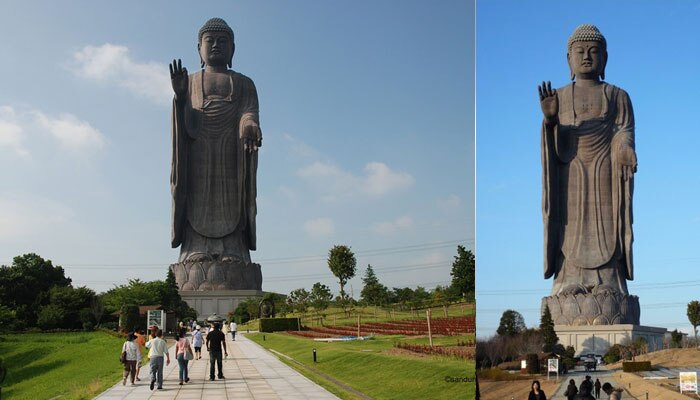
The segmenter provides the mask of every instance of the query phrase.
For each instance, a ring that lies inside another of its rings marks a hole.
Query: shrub
[[[38,317],[37,321],[37,325],[43,330],[57,329],[57,328],[61,327],[64,319],[64,310],[60,307],[56,305],[50,304],[41,308]]]
[[[294,330],[298,330],[300,325],[299,318],[263,318],[259,320],[259,332],[272,332]]]
[[[650,371],[651,369],[651,362],[649,361],[641,361],[639,362],[623,362],[623,371],[625,372],[629,372]]]
[[[536,374],[540,373],[539,358],[537,354],[531,353],[527,354],[526,358],[527,364],[527,373],[530,374]]]

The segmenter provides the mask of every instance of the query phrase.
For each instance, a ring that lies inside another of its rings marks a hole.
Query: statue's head
[[[202,27],[199,31],[198,40],[198,50],[202,67],[207,64],[214,66],[226,66],[231,67],[233,55],[235,51],[234,35],[232,30],[228,24],[221,18],[210,18]]]
[[[589,24],[583,24],[576,28],[568,40],[567,53],[567,59],[571,74],[571,81],[577,76],[584,79],[605,79],[605,68],[607,61],[607,49],[606,40],[596,26]]]

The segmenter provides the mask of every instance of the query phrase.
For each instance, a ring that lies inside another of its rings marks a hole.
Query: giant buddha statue
[[[567,56],[572,83],[558,89],[552,89],[550,81],[538,87],[541,108],[544,115],[541,131],[542,166],[543,170],[544,276],[553,279],[551,295],[543,299],[543,306],[549,306],[556,324],[568,325],[602,325],[622,323],[639,324],[639,298],[628,294],[627,280],[633,280],[632,241],[632,206],[634,174],[637,169],[633,110],[629,96],[624,90],[604,81],[608,56],[606,39],[595,26],[586,24],[577,27],[567,42]]]
[[[255,289],[260,291],[262,279],[259,265],[251,263],[250,250],[256,250],[256,180],[259,148],[262,138],[259,123],[258,97],[253,80],[231,69],[235,47],[233,31],[223,19],[213,17],[199,30],[198,41],[201,69],[189,75],[181,60],[174,60],[169,69],[173,90],[171,187],[173,201],[172,210],[172,248],[180,247],[179,262],[171,266],[181,290]]]

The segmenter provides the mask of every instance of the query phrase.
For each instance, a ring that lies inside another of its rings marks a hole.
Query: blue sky
[[[207,1],[190,4],[161,1],[92,2],[8,1],[0,14],[0,41],[5,61],[0,66],[3,83],[0,96],[0,263],[9,264],[14,256],[33,251],[63,266],[76,285],[85,285],[101,292],[132,278],[163,279],[168,265],[176,260],[180,249],[170,249],[170,107],[172,98],[167,63],[178,57],[191,72],[198,68],[197,31],[207,19],[217,16],[226,19],[235,32],[236,50],[233,69],[252,77],[259,93],[263,138],[258,175],[258,250],[251,257],[263,266],[263,289],[285,293],[319,281],[339,290],[324,260],[334,244],[349,244],[357,255],[358,275],[348,286],[358,298],[365,266],[371,262],[381,281],[391,287],[446,284],[458,243],[474,249],[474,2],[380,1],[327,2],[319,1]]]
[[[514,309],[522,313],[528,326],[539,325],[540,299],[550,293],[552,282],[543,278],[540,137],[541,114],[536,87],[543,80],[552,80],[552,86],[561,87],[570,82],[566,59],[566,43],[569,36],[580,23],[596,24],[607,39],[609,56],[605,80],[624,89],[630,94],[635,113],[637,154],[640,166],[635,177],[634,210],[634,256],[635,280],[629,283],[630,293],[640,296],[641,324],[691,331],[686,315],[686,303],[700,298],[698,271],[700,259],[697,253],[700,223],[697,151],[700,133],[697,126],[700,52],[699,36],[700,3],[692,1],[661,2],[607,1],[576,2],[570,1],[491,1],[477,2],[477,141],[477,335],[482,337],[494,334],[503,310]]]

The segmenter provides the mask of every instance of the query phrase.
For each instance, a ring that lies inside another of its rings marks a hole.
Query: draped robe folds
[[[634,149],[634,120],[631,102],[625,91],[607,83],[601,83],[602,109],[600,116],[584,120],[577,119],[574,102],[575,82],[558,90],[559,108],[559,124],[552,126],[542,125],[543,200],[544,238],[544,271],[545,279],[555,276],[553,293],[568,285],[582,285],[581,278],[572,279],[611,265],[618,270],[616,275],[622,282],[597,282],[614,286],[627,295],[625,279],[633,280],[632,247],[632,210],[633,178],[631,173],[626,177],[623,170],[630,167],[621,165],[619,158],[625,146]]]
[[[171,190],[173,198],[172,223],[172,248],[182,245],[180,261],[194,253],[235,257],[250,263],[249,250],[256,250],[256,178],[258,157],[257,152],[248,153],[244,150],[241,134],[245,125],[251,123],[259,124],[257,93],[253,81],[241,74],[228,70],[232,92],[227,97],[209,96],[205,98],[203,90],[203,70],[190,75],[188,92],[184,107],[173,101],[172,126],[172,139]]]

